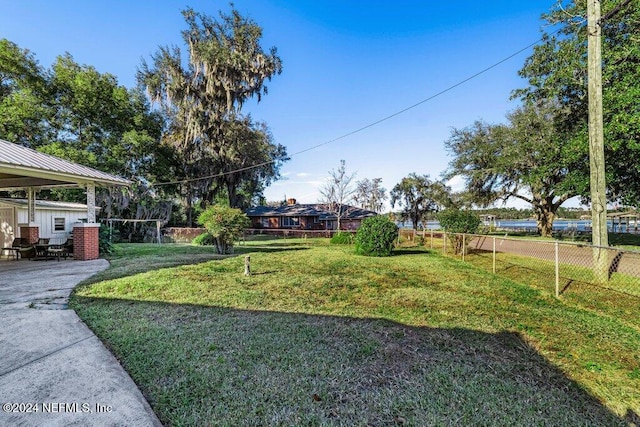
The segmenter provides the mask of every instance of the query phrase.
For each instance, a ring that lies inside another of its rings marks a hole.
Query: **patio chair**
[[[19,248],[22,242],[22,238],[15,238],[13,241],[11,246],[5,247],[2,248],[1,253],[8,252],[10,256],[13,256],[17,261],[19,258]]]
[[[33,245],[29,243],[26,238],[15,238],[12,243],[11,247],[6,247],[2,248],[2,252],[7,251],[12,253],[16,260],[20,258],[29,258],[35,254],[35,251]]]
[[[69,256],[73,256],[73,238],[68,238],[64,243],[58,244],[49,245],[47,252],[47,256],[57,257],[56,258],[59,262],[62,255],[65,259]]]
[[[34,244],[35,252],[36,252],[35,256],[39,259],[43,257],[46,258],[49,244],[50,238],[40,238],[37,243]]]

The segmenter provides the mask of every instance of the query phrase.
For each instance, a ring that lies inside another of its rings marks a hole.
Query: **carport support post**
[[[99,258],[99,229],[100,225],[95,223],[75,223],[73,229],[74,251],[74,260],[93,260]]]
[[[27,190],[27,202],[28,220],[26,224],[19,224],[21,238],[27,239],[30,245],[38,242],[39,238],[39,225],[35,221],[35,192],[34,188],[30,187]]]
[[[93,260],[99,258],[99,230],[100,224],[96,224],[95,205],[95,184],[87,184],[86,188],[87,206],[87,223],[75,223],[73,229],[74,251],[74,260]]]
[[[95,194],[95,184],[87,184],[86,190],[87,206],[87,223],[96,223]]]
[[[30,186],[27,190],[27,197],[28,222],[30,223],[34,223],[35,221],[35,192],[33,188]]]

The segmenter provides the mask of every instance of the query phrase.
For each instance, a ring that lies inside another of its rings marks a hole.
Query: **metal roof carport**
[[[0,191],[26,190],[28,200],[28,217],[31,225],[35,218],[35,194],[37,190],[56,188],[86,188],[87,200],[87,222],[94,225],[96,220],[95,209],[95,186],[128,186],[132,183],[128,180],[46,154],[0,139]]]

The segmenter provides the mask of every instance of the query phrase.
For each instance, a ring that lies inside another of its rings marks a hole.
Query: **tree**
[[[206,228],[215,240],[216,249],[218,254],[225,254],[232,253],[233,244],[235,240],[242,236],[244,229],[248,227],[250,223],[249,218],[241,210],[217,204],[209,207],[202,212],[198,218],[198,223]]]
[[[578,193],[577,187],[585,184],[575,172],[585,160],[583,155],[573,149],[572,140],[566,141],[557,122],[563,119],[564,110],[553,104],[535,106],[529,103],[508,115],[508,124],[491,125],[478,121],[468,128],[453,130],[450,138],[445,144],[454,157],[445,176],[450,177],[458,175],[464,177],[468,192],[477,204],[486,206],[498,200],[517,198],[532,204],[536,218],[538,229],[542,236],[550,236],[557,210],[564,202]]]
[[[237,194],[243,191],[258,191],[278,176],[278,170],[282,161],[286,160],[284,147],[271,144],[271,138],[257,135],[255,127],[240,114],[243,103],[252,96],[259,100],[267,92],[266,81],[283,69],[275,47],[266,54],[260,45],[262,30],[255,22],[242,16],[234,8],[229,15],[220,12],[218,21],[188,8],[182,12],[188,27],[182,34],[188,49],[188,58],[183,58],[179,48],[161,47],[152,57],[152,65],[143,62],[138,73],[138,81],[145,86],[152,100],[158,103],[170,121],[165,141],[174,148],[180,157],[181,173],[184,177],[183,194],[189,218],[193,202],[198,198],[211,199],[212,195],[225,191],[232,206],[240,205]],[[248,156],[259,162],[260,170],[247,174],[236,174],[230,177],[225,173]],[[251,157],[256,144],[248,146],[243,139],[234,137],[239,133],[252,133],[251,142],[261,138],[271,146],[259,150],[260,158]],[[204,175],[212,178],[199,180]]]
[[[604,2],[601,23],[602,32],[603,100],[606,177],[609,199],[636,205],[640,202],[640,164],[636,160],[640,155],[640,122],[638,115],[637,101],[640,91],[640,10],[634,1],[619,0]],[[571,139],[574,155],[585,158],[588,152],[587,63],[587,34],[586,1],[564,1],[559,7],[544,15],[544,27],[558,30],[557,34],[544,33],[544,42],[534,48],[534,52],[526,61],[519,74],[527,80],[528,87],[514,91],[513,96],[529,102],[555,102],[566,110],[561,125],[567,141]],[[589,197],[589,171],[587,162],[571,170],[584,183],[576,189],[585,200]]]
[[[35,58],[34,54],[27,50],[6,39],[0,39],[0,138],[30,147],[35,148],[44,140],[49,138],[47,119],[53,115],[53,110],[49,102],[48,84],[46,74]]]
[[[361,208],[370,210],[379,213],[383,210],[384,202],[387,198],[386,189],[381,186],[382,178],[375,178],[370,180],[367,178],[356,182],[356,188],[354,196],[354,200]]]
[[[459,254],[466,248],[463,248],[464,238],[459,234],[472,234],[477,232],[480,225],[481,221],[477,213],[469,210],[462,210],[455,208],[448,208],[437,214],[437,218],[442,228],[447,232],[452,234],[449,236],[454,246],[454,254]]]
[[[254,123],[249,116],[228,124],[225,128],[224,133],[225,140],[228,145],[224,163],[220,165],[220,170],[223,176],[213,182],[211,189],[205,198],[208,202],[212,202],[214,197],[223,195],[231,207],[247,208],[257,203],[262,196],[265,188],[272,182],[280,177],[279,169],[282,163],[288,159],[285,147],[273,142],[273,137],[265,123]]]
[[[170,180],[174,162],[172,151],[159,144],[164,123],[161,116],[152,110],[144,92],[140,88],[129,89],[119,85],[114,75],[99,72],[93,67],[76,63],[70,53],[57,57],[50,70],[41,69],[32,53],[6,40],[0,40],[0,137],[49,154],[125,177],[133,181],[132,189],[99,189],[96,195],[97,201],[102,206],[101,214],[110,217],[136,217],[150,211],[149,207],[163,204],[157,200],[172,193],[171,187],[149,190],[148,185],[158,180],[165,181]],[[86,197],[81,189],[53,189],[40,191],[39,198],[85,202]]]
[[[431,181],[428,175],[418,175],[412,172],[399,183],[395,185],[391,192],[391,204],[394,208],[397,202],[402,209],[400,216],[401,221],[411,221],[414,229],[417,229],[419,224],[426,222],[428,213],[438,211],[449,202],[447,195],[451,190],[444,183],[437,181]]]
[[[346,170],[345,160],[340,160],[340,166],[337,170],[333,169],[329,172],[329,178],[325,184],[320,188],[321,199],[321,203],[325,204],[328,210],[336,216],[337,220],[337,230],[341,230],[341,219],[348,213],[349,205],[353,199],[356,190],[352,184],[355,177],[355,173],[349,174]]]

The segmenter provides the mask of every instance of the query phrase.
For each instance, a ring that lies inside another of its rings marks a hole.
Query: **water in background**
[[[496,220],[495,225],[496,229],[537,231],[536,220]],[[570,230],[581,231],[591,231],[591,220],[555,220],[553,226],[553,230],[560,231]],[[607,221],[608,231],[625,233],[628,232],[634,232],[634,224],[632,220],[631,225],[623,224],[615,224],[615,231],[612,221]],[[426,229],[440,229],[440,225],[438,221],[427,221],[426,225]],[[413,228],[411,221],[397,223],[400,228]],[[494,224],[484,223],[483,225],[488,226]]]

